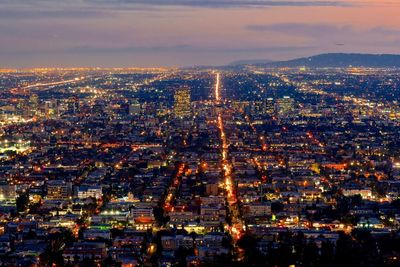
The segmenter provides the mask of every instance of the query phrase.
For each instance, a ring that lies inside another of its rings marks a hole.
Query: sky
[[[400,0],[216,0],[0,0],[0,68],[9,67],[134,67],[216,65],[221,65],[240,60],[283,60],[329,52],[385,53],[400,54]]]

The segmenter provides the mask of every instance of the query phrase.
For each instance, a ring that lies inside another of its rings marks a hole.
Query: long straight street
[[[242,220],[240,214],[240,209],[238,205],[237,192],[234,180],[232,164],[230,160],[229,153],[229,143],[227,135],[225,131],[223,118],[222,114],[225,108],[219,109],[217,123],[220,134],[221,154],[221,165],[223,181],[225,192],[226,199],[228,207],[229,213],[232,217],[232,223],[229,227],[229,231],[235,243],[239,239],[244,231],[245,225]],[[215,97],[216,105],[220,103],[223,107],[226,102],[222,99],[220,89],[221,85],[220,78],[220,73],[216,73]]]

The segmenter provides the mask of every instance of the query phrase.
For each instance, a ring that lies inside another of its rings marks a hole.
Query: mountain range
[[[237,61],[230,64],[232,66],[252,65],[262,67],[288,67],[293,68],[297,67],[320,68],[335,68],[358,67],[385,68],[400,68],[400,55],[390,54],[359,54],[353,53],[349,54],[343,53],[328,53],[307,57],[299,58],[291,60],[283,61],[259,60],[247,60]]]

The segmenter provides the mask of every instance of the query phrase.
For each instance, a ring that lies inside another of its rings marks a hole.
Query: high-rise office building
[[[58,103],[57,102],[55,99],[50,99],[52,100],[46,100],[44,103],[44,113],[47,118],[53,118],[59,115]]]
[[[275,114],[275,100],[272,98],[266,98],[265,100],[264,98],[263,109],[263,113],[267,115],[271,115],[271,116]]]
[[[38,114],[39,112],[39,98],[37,94],[32,94],[29,99],[29,115],[33,116]]]
[[[284,96],[283,98],[277,100],[278,114],[281,115],[286,115],[293,111],[294,105],[294,100],[288,96]]]
[[[174,112],[175,116],[181,118],[185,117],[189,117],[191,114],[191,104],[190,89],[187,87],[183,87],[176,90],[174,96]]]
[[[76,96],[72,96],[74,97],[70,97],[67,101],[68,112],[71,114],[76,114],[78,112],[79,108],[79,98]]]
[[[131,116],[140,115],[141,111],[141,106],[140,102],[136,99],[133,99],[130,104],[129,109],[129,113]]]
[[[250,109],[251,114],[261,114],[263,111],[263,102],[261,101],[253,101],[255,102],[251,102],[251,111]]]

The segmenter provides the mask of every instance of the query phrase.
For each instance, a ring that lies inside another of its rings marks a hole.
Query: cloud
[[[314,24],[292,23],[282,23],[280,24],[258,25],[249,25],[245,26],[245,28],[252,31],[263,32],[271,32],[287,34],[294,35],[314,37],[318,37],[335,34],[346,34],[353,33],[354,29],[350,25],[339,26],[327,24]]]
[[[153,46],[139,46],[117,47],[107,47],[85,46],[81,46],[73,47],[69,49],[65,50],[65,52],[72,53],[138,53],[146,52],[144,53],[164,53],[168,52],[197,53],[249,53],[272,52],[280,52],[289,51],[306,50],[314,48],[310,46],[293,46],[271,47],[266,46],[254,47],[214,47],[196,46],[185,44],[177,44],[179,45]]]
[[[282,23],[278,24],[254,25],[246,25],[244,29],[257,32],[264,32],[294,36],[301,36],[319,40],[323,39],[328,40],[334,38],[344,38],[347,40],[351,40],[355,38],[362,39],[385,37],[385,38],[396,37],[400,34],[400,29],[390,28],[383,26],[379,26],[371,28],[356,28],[350,25],[317,24],[295,23]]]
[[[251,54],[275,52],[284,52],[303,51],[317,48],[313,46],[278,46],[238,47],[198,46],[187,44],[178,44],[176,45],[141,46],[126,46],[122,47],[106,46],[94,46],[90,45],[72,46],[68,48],[50,49],[27,49],[10,51],[2,50],[1,49],[0,54],[4,53],[9,54],[71,54],[126,54],[173,53],[214,54],[234,54],[247,53]]]
[[[83,46],[76,46],[65,50],[62,52],[71,53],[81,53],[85,54],[92,53],[140,53],[146,52],[147,53],[153,52],[155,53],[160,52],[183,51],[193,50],[195,48],[189,45],[181,44],[183,45],[160,46],[137,46],[115,47],[107,47],[91,46],[87,45]]]
[[[106,12],[101,10],[79,9],[47,9],[49,8],[41,9],[29,9],[29,10],[18,8],[20,9],[12,8],[4,8],[0,10],[0,19],[24,19],[47,18],[66,18],[75,19],[92,17],[108,17],[113,15],[109,12]]]
[[[369,32],[373,33],[385,35],[391,35],[397,37],[400,35],[400,29],[391,28],[382,26],[377,26],[379,27],[375,27],[369,30],[371,31]]]
[[[106,0],[85,0],[88,2],[100,4],[104,4],[107,3],[112,5],[115,4],[153,5],[158,6],[178,6],[201,7],[256,7],[279,6],[333,6],[348,5],[351,3],[348,1],[340,1],[314,0],[288,0],[284,1],[278,0]]]
[[[0,0],[0,20],[13,19],[15,20],[20,19],[67,18],[73,19],[106,17],[111,16],[118,16],[118,12],[164,11],[173,10],[177,8],[255,8],[282,7],[313,7],[354,6],[362,4],[367,0],[276,0]]]
[[[121,6],[128,6],[137,7],[138,5],[145,6],[152,6],[163,7],[170,6],[193,7],[229,8],[234,7],[262,7],[285,6],[347,6],[355,4],[354,0],[342,0],[338,1],[328,0],[62,0],[64,1],[56,0],[0,0],[0,5],[15,6],[47,7],[68,6],[74,6],[99,7],[97,8],[106,7],[112,7],[117,8]]]

